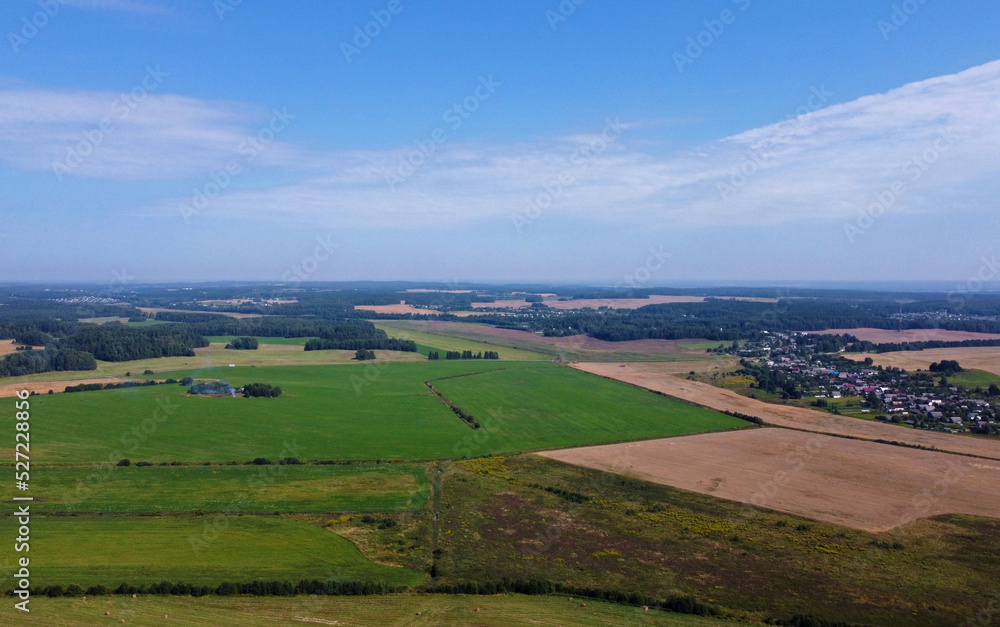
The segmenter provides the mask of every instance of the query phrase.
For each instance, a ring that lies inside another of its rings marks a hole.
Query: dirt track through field
[[[994,497],[1000,481],[1000,462],[989,461],[776,428],[764,428],[745,431],[697,435],[647,441],[544,452],[539,455],[576,465],[628,475],[666,485],[868,531],[884,531],[923,517],[952,513],[1000,517],[1000,499]]]
[[[917,430],[877,422],[845,417],[798,407],[779,405],[748,398],[731,391],[676,376],[671,364],[646,363],[580,363],[573,366],[578,369],[664,393],[671,396],[720,411],[732,411],[759,417],[770,425],[841,436],[847,436],[874,441],[880,439],[899,442],[949,452],[1000,460],[1000,442],[973,437]]]

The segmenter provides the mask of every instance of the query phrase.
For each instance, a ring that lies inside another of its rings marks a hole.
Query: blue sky
[[[8,0],[0,5],[0,280],[139,281],[237,279],[280,280],[294,270],[313,280],[392,279],[447,281],[563,280],[654,285],[703,280],[937,280],[965,282],[998,256],[1000,140],[1000,11],[990,2],[926,0],[811,3],[722,0],[686,3],[567,1],[498,2],[185,0]]]

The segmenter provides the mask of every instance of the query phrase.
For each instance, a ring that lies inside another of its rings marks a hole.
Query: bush
[[[252,397],[275,398],[280,397],[282,393],[280,386],[271,386],[270,384],[260,383],[253,383],[243,386],[243,397]]]
[[[153,370],[149,369],[145,369],[143,374],[146,375],[150,375],[154,374]]]
[[[258,338],[254,337],[236,337],[231,343],[226,344],[225,349],[236,350],[257,350],[259,346]]]
[[[271,465],[272,462],[266,458],[262,457],[257,457],[259,458],[255,458],[252,462],[253,465]]]
[[[127,467],[131,465],[131,463],[129,459],[121,459],[117,464],[117,466],[122,467]]]

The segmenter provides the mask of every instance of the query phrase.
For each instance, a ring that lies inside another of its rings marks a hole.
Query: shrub
[[[129,459],[121,459],[117,464],[117,466],[122,467],[126,467],[131,465],[131,463]]]
[[[143,374],[146,375],[150,375],[154,374],[154,371],[150,369],[146,369]]]

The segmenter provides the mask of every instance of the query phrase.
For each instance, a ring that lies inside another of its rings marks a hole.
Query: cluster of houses
[[[833,408],[844,406],[843,402],[831,403],[826,399],[856,398],[860,412],[884,421],[904,424],[917,428],[951,432],[1000,433],[1000,396],[990,396],[988,391],[966,389],[952,385],[943,385],[939,373],[918,372],[913,373],[897,368],[884,368],[873,366],[870,360],[859,362],[847,359],[837,353],[819,353],[816,336],[802,333],[770,333],[764,341],[746,343],[736,352],[748,366],[767,367],[786,385],[794,384],[804,398],[812,398],[813,406]]]

